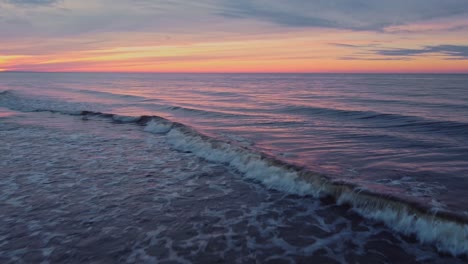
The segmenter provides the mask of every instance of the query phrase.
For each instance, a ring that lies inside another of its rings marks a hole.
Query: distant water
[[[147,126],[146,131],[157,133],[167,133],[174,146],[181,150],[194,153],[207,160],[228,165],[269,187],[302,195],[309,191],[295,184],[298,177],[276,171],[269,171],[275,163],[278,168],[301,174],[304,169],[313,174],[322,175],[333,185],[351,186],[355,193],[362,192],[385,196],[392,200],[413,205],[421,212],[444,212],[444,219],[455,219],[463,233],[461,239],[467,238],[468,197],[468,75],[362,74],[107,74],[75,73],[0,73],[0,80],[0,107],[21,111],[48,111],[69,114],[91,114],[99,112],[112,114],[115,122],[138,122]],[[259,153],[259,160],[269,160],[269,166],[261,168],[248,162],[253,158],[248,153]],[[468,252],[468,246],[464,240],[453,252]],[[188,135],[187,127],[191,127],[202,136]],[[143,120],[142,116],[162,117],[155,121]],[[372,214],[369,208],[361,208],[361,214]],[[267,171],[270,176],[260,176],[258,170]],[[181,132],[174,129],[180,126],[186,127]],[[382,220],[380,216],[372,216],[377,219]]]

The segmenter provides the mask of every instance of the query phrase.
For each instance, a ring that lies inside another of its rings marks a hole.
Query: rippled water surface
[[[106,208],[120,199],[125,200],[123,210],[146,200],[139,196],[120,196],[113,187],[125,179],[127,188],[144,191],[134,184],[143,183],[162,187],[152,197],[161,208],[170,210],[172,201],[190,211],[188,197],[213,201],[226,195],[225,203],[240,202],[236,206],[245,209],[224,209],[215,204],[209,206],[195,205],[204,216],[192,216],[176,211],[162,214],[166,217],[178,217],[203,225],[215,218],[216,225],[231,227],[219,231],[225,245],[210,252],[222,260],[231,248],[247,257],[251,248],[261,249],[258,239],[275,241],[268,250],[279,250],[277,258],[293,258],[302,255],[328,258],[335,261],[354,260],[369,253],[368,245],[362,241],[355,245],[357,252],[347,256],[348,245],[326,241],[339,249],[323,246],[324,251],[319,251],[317,230],[308,232],[307,242],[295,240],[287,244],[289,232],[281,236],[277,228],[294,225],[291,221],[304,226],[303,217],[325,211],[324,219],[315,219],[331,240],[356,235],[366,240],[386,230],[369,222],[361,233],[355,222],[364,220],[340,207],[325,209],[314,199],[303,201],[284,193],[304,194],[299,187],[291,187],[289,176],[252,176],[252,171],[259,168],[243,167],[232,154],[231,145],[268,155],[283,162],[304,166],[307,170],[327,175],[332,181],[356,184],[361,190],[390,195],[408,203],[416,202],[435,212],[442,211],[468,218],[468,92],[468,75],[286,74],[118,74],[64,73],[0,73],[0,124],[3,138],[15,143],[18,147],[3,145],[3,173],[21,178],[18,183],[13,176],[3,183],[11,193],[10,202],[17,205],[28,204],[28,196],[15,194],[16,188],[28,194],[30,184],[51,184],[64,192],[77,184],[75,176],[66,173],[81,173],[84,181],[97,177],[92,189],[77,189],[93,201],[101,199],[92,192],[109,192],[109,200],[102,205]],[[81,111],[101,112],[119,115],[118,122],[132,122],[144,115],[159,116],[191,127],[213,139],[229,144],[227,154],[211,147],[206,150],[206,143],[183,138],[171,129],[173,125],[148,122],[143,130],[154,133],[159,143],[148,141],[134,125],[118,125],[102,121],[85,122],[89,117],[59,117],[62,113],[75,115]],[[134,244],[132,250],[115,254],[121,260],[136,261],[140,258],[161,257],[160,253],[149,254],[146,250],[153,245],[162,245],[183,257],[201,257],[192,250],[173,249],[179,234],[166,234],[180,229],[167,229],[167,223],[161,220],[161,229],[148,227],[144,244]],[[398,249],[397,257],[411,256],[412,261],[428,259],[432,249],[413,247],[411,239],[391,234],[393,243]],[[265,210],[266,218],[255,224],[276,226],[271,233],[260,228],[250,241],[239,241],[230,236],[238,224],[247,230],[255,217],[258,221],[258,210]],[[180,228],[194,234],[184,242],[187,247],[206,247],[200,241],[207,238],[203,230],[180,223]],[[49,152],[33,166],[26,158],[28,148],[41,152],[40,142]],[[468,252],[468,246],[463,237],[468,237],[468,229],[464,223],[455,230],[464,230],[456,245],[458,253]],[[160,183],[151,183],[139,176],[153,171],[162,171]],[[323,225],[326,217],[344,217],[345,235],[337,221]],[[239,173],[263,182],[263,187],[239,180]],[[71,209],[65,204],[57,206],[56,217],[60,218]],[[72,162],[52,155],[54,150],[64,154],[70,152]],[[46,159],[57,175],[48,175],[47,167],[41,167]],[[144,211],[130,211],[132,222]],[[34,228],[34,224],[24,220],[24,226],[19,228]],[[35,175],[16,168],[28,169],[37,168]],[[101,176],[94,175],[103,165],[106,169]],[[451,237],[455,232],[441,233],[441,237]],[[124,177],[125,173],[136,178],[134,182]],[[156,153],[144,143],[162,150]],[[90,206],[86,201],[75,210]],[[31,212],[27,210],[22,212],[26,220]],[[30,112],[47,111],[51,116]],[[450,242],[441,248],[450,251]],[[279,189],[279,194],[264,187]],[[240,244],[251,245],[243,249],[238,248]],[[85,159],[87,150],[92,161]],[[172,152],[171,145],[180,151]],[[185,184],[180,186],[174,177]],[[63,176],[64,185],[58,184]],[[56,225],[65,224],[57,219]]]
[[[19,113],[10,111],[9,117],[1,120],[0,133],[5,141],[0,146],[0,155],[10,158],[0,160],[0,199],[0,263],[259,263],[288,263],[316,261],[322,263],[390,262],[409,263],[462,263],[462,260],[438,254],[432,245],[421,245],[414,238],[397,234],[379,223],[362,218],[345,206],[338,206],[326,200],[321,201],[309,196],[290,195],[280,191],[269,190],[251,181],[247,181],[238,173],[221,164],[208,162],[191,153],[184,153],[173,149],[167,142],[167,135],[146,133],[143,128],[133,125],[110,123],[107,119],[73,117],[47,113]]]
[[[56,74],[3,73],[0,77],[0,89],[52,97],[60,100],[86,103],[82,110],[96,110],[137,116],[145,114],[158,115],[193,126],[205,133],[251,145],[290,162],[304,165],[311,169],[348,181],[358,182],[365,186],[416,197],[438,206],[464,212],[468,211],[468,99],[468,75],[406,75],[274,74]]]

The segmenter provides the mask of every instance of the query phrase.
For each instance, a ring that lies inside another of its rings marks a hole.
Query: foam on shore
[[[335,181],[329,177],[319,174],[297,165],[287,163],[275,157],[263,153],[249,147],[221,140],[207,136],[186,125],[155,116],[147,116],[131,117],[91,111],[80,111],[76,108],[84,105],[70,105],[66,103],[53,103],[19,97],[10,92],[1,92],[0,97],[0,106],[20,111],[41,111],[56,112],[64,114],[79,115],[88,118],[92,117],[105,118],[117,123],[133,123],[143,126],[145,131],[160,134],[166,134],[169,143],[176,149],[186,152],[191,152],[200,157],[209,161],[225,164],[240,172],[244,177],[261,183],[266,187],[301,196],[311,196],[319,198],[327,196],[331,197],[339,204],[347,204],[364,217],[382,222],[395,231],[408,235],[414,235],[420,242],[435,245],[439,251],[451,254],[455,256],[468,255],[468,220],[467,216],[444,210],[433,210],[430,206],[387,194],[376,193],[351,183]]]

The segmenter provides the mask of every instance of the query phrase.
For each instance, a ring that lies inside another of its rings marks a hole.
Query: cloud
[[[224,0],[225,9],[217,14],[230,18],[261,20],[287,27],[316,27],[359,30],[381,31],[390,26],[401,25],[408,23],[458,15],[468,14],[468,1],[464,0],[395,0],[391,1],[385,0],[332,0],[326,1],[292,0],[287,1],[275,0]]]
[[[277,33],[294,28],[309,28],[342,29],[356,31],[383,31],[387,28],[423,20],[463,14],[468,14],[468,1],[464,0],[356,0],[287,0],[205,0],[193,1],[171,0],[8,0],[0,0],[0,16],[4,17],[0,24],[0,36],[29,36],[38,35],[42,37],[74,35],[88,33],[111,32],[198,32],[203,33],[216,31],[221,32],[236,32],[240,33],[251,32],[255,30],[259,33],[274,29]],[[20,21],[24,25],[28,24],[33,26],[27,27],[12,28],[11,23],[4,22],[8,19],[10,21]],[[248,27],[241,23],[249,23]]]
[[[286,26],[299,27],[323,27],[327,28],[332,27],[340,27],[330,19],[311,16],[298,12],[290,11],[286,11],[273,3],[271,6],[262,4],[261,1],[238,0],[236,1],[230,1],[225,4],[226,8],[217,14],[230,18],[247,18],[263,20]],[[292,7],[295,7],[293,3]]]
[[[63,51],[78,51],[114,45],[123,46],[167,45],[167,44],[226,41],[230,38],[259,39],[267,36],[279,42],[286,41],[288,34],[311,39],[310,52],[314,54],[314,42],[330,44],[330,50],[344,51],[333,56],[346,60],[410,60],[414,57],[423,55],[439,56],[443,59],[468,59],[468,52],[466,46],[449,45],[424,46],[424,43],[460,43],[462,36],[449,31],[465,32],[468,21],[468,0],[462,0],[257,0],[200,0],[196,1],[174,0],[0,0],[0,34],[2,41],[0,52],[11,54],[27,54],[32,55],[56,53]],[[433,24],[437,26],[434,34],[428,34],[420,28],[434,30]],[[390,44],[399,47],[414,47],[416,42],[420,48],[388,48]],[[90,40],[97,40],[103,42],[96,44],[85,44]],[[162,35],[170,37],[171,41],[161,40]],[[329,29],[340,29],[339,34]],[[413,34],[400,33],[405,30]],[[374,40],[380,41],[377,45]]]
[[[441,57],[446,60],[468,60],[468,45],[453,45],[447,44],[422,46],[421,48],[386,48],[381,44],[372,43],[363,45],[357,45],[342,43],[327,43],[330,45],[337,47],[352,50],[351,55],[339,57],[340,60],[366,60],[370,61],[387,60],[410,60],[418,56],[436,56]]]
[[[7,2],[11,4],[20,5],[50,5],[58,2],[61,0],[4,0],[4,2]]]
[[[373,42],[363,45],[364,44],[358,45],[343,43],[328,43],[328,45],[331,45],[336,47],[345,48],[363,49],[366,49],[375,47],[379,47],[380,43],[380,41],[373,41]]]
[[[376,54],[384,56],[395,56],[402,57],[400,56],[408,57],[431,54],[436,54],[446,56],[450,59],[468,59],[468,46],[458,45],[436,45],[434,46],[426,46],[422,48],[418,49],[383,49],[375,50]]]
[[[351,48],[359,48],[362,46],[349,44],[343,43],[327,43],[330,45],[338,47]]]
[[[342,60],[350,60],[350,61],[354,60],[358,60],[363,61],[361,60],[370,61],[404,61],[409,60],[412,58],[404,57],[369,57],[351,56],[344,56],[337,59]]]

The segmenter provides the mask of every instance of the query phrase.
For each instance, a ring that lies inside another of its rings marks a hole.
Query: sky
[[[453,73],[468,73],[468,0],[212,0],[183,1],[179,0],[0,0],[0,71],[131,72],[353,72]]]

